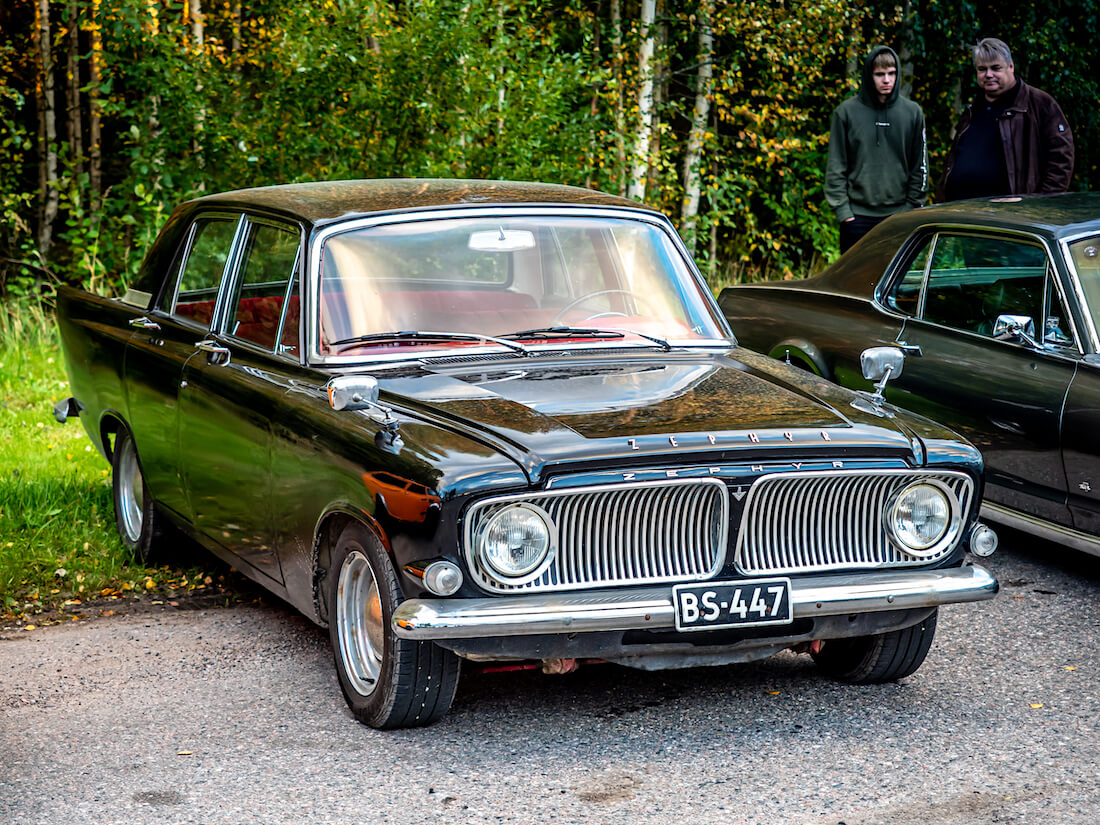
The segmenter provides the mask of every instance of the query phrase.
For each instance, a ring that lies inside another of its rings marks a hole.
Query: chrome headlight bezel
[[[526,502],[514,502],[501,508],[490,516],[479,526],[474,535],[472,551],[486,574],[501,584],[514,586],[528,583],[539,578],[552,563],[557,552],[558,540],[557,527],[552,517],[542,507]],[[536,562],[514,573],[505,570],[487,551],[486,544],[490,531],[503,520],[511,517],[518,512],[535,516],[545,529],[545,545],[540,557]]]
[[[922,479],[904,487],[891,497],[883,515],[885,531],[893,545],[906,554],[918,559],[931,559],[942,555],[945,549],[958,542],[963,519],[960,503],[956,496],[948,486],[936,479]],[[928,542],[910,541],[899,531],[897,524],[899,510],[907,496],[923,488],[927,488],[935,491],[942,498],[946,512],[943,528],[935,538]]]

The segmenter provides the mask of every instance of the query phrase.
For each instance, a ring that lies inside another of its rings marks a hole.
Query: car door
[[[239,213],[213,211],[198,214],[184,233],[157,306],[131,322],[135,330],[128,343],[124,366],[128,419],[149,491],[159,505],[186,520],[190,520],[190,509],[181,480],[179,463],[180,453],[178,406],[180,383],[185,362],[195,354],[197,344],[208,336],[215,313],[216,301],[241,218]]]
[[[886,305],[910,315],[898,337],[913,353],[918,346],[922,357],[907,357],[902,375],[890,384],[886,396],[898,405],[947,424],[973,442],[985,457],[987,501],[1061,524],[1070,524],[1065,473],[1062,462],[1060,428],[1063,405],[1077,365],[1077,350],[1060,287],[1046,247],[1039,239],[1017,234],[945,230],[929,235],[885,298]],[[1003,330],[996,336],[998,320],[1008,316],[1029,324],[1030,335],[1008,334]]]
[[[1100,408],[1100,360],[1095,342],[1081,348],[1091,353],[1082,357],[1068,395],[1063,420],[1063,456],[1068,486],[1069,502],[1074,528],[1096,537],[1100,536]],[[1079,329],[1085,329],[1100,300],[1100,235],[1089,235],[1066,242],[1064,259],[1071,266],[1069,283],[1075,286],[1066,293],[1078,301]],[[1097,544],[1090,544],[1081,548],[1097,554]]]
[[[271,492],[272,411],[288,385],[287,370],[297,365],[299,352],[297,275],[301,233],[298,226],[250,216],[243,220],[223,284],[222,295],[211,333],[184,364],[179,391],[180,469],[195,526],[203,535],[279,583],[283,580],[275,544],[274,511]]]

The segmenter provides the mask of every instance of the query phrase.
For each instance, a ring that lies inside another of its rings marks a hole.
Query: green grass
[[[207,588],[217,588],[225,579],[226,568],[199,551],[193,556],[207,568],[147,567],[138,563],[120,541],[115,528],[109,463],[92,446],[78,418],[59,425],[52,415],[53,404],[70,395],[52,318],[41,307],[20,305],[16,314],[14,307],[0,307],[0,619],[25,623],[44,613],[78,614],[88,600],[126,599],[137,593],[168,599]]]

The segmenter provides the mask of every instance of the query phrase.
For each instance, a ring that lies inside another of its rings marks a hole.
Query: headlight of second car
[[[522,584],[533,580],[542,574],[553,559],[556,533],[552,519],[542,508],[526,503],[519,503],[504,507],[485,521],[477,535],[476,550],[496,579],[507,584]]]
[[[895,496],[890,505],[886,516],[888,532],[895,544],[906,553],[920,558],[934,556],[943,549],[945,542],[951,541],[957,533],[959,520],[958,504],[953,494],[938,484],[920,482],[907,487]]]

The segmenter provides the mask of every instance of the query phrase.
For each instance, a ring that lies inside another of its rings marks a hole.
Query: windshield
[[[652,223],[606,217],[559,217],[541,216],[422,220],[380,225],[339,233],[328,238],[321,249],[320,300],[320,355],[359,355],[370,352],[495,344],[491,342],[383,333],[440,332],[509,338],[538,345],[626,343],[652,346],[652,340],[679,342],[724,338],[723,327],[668,234]],[[594,330],[619,331],[622,335],[597,335]]]
[[[1088,310],[1095,326],[1100,327],[1100,234],[1069,243],[1072,262],[1076,271],[1088,305]]]

